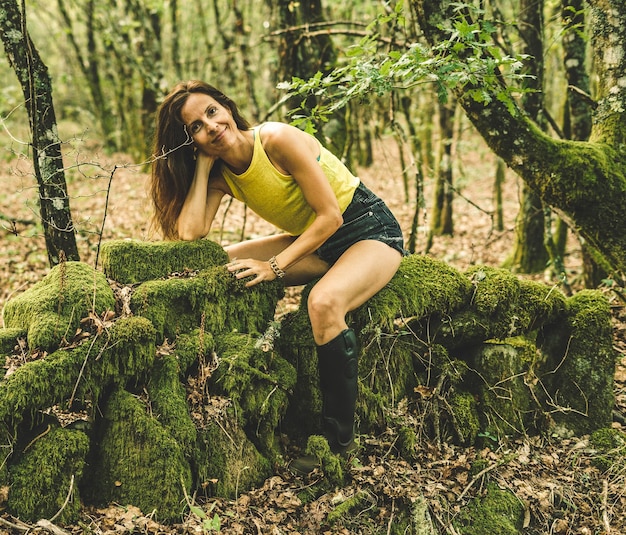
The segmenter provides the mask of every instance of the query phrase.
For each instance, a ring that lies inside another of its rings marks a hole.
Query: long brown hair
[[[242,131],[250,128],[248,121],[241,115],[235,102],[214,86],[197,79],[178,83],[164,99],[158,111],[154,145],[151,185],[150,189],[155,211],[154,221],[166,239],[174,239],[178,237],[176,223],[194,176],[195,164],[193,141],[181,118],[181,110],[187,99],[193,93],[203,93],[212,97],[220,104],[230,110],[237,127]]]

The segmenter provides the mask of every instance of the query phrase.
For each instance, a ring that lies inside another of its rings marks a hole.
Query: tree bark
[[[609,272],[626,272],[626,222],[623,216],[626,211],[626,159],[623,154],[626,128],[626,87],[618,81],[626,76],[626,55],[617,53],[626,47],[626,11],[621,0],[597,0],[591,2],[591,42],[597,62],[598,84],[598,102],[590,142],[559,140],[553,139],[538,129],[515,104],[498,98],[505,87],[493,88],[490,102],[477,102],[468,91],[479,86],[468,84],[457,91],[459,100],[467,115],[489,145],[532,189],[582,236]],[[449,26],[460,16],[454,9],[454,3],[449,0],[415,0],[424,34],[431,44],[444,42],[449,38],[443,27]]]
[[[519,31],[522,43],[522,53],[530,56],[523,72],[529,76],[524,79],[524,88],[532,90],[522,96],[522,106],[532,120],[545,130],[545,121],[542,117],[543,105],[544,68],[543,55],[543,0],[522,0],[519,9]],[[538,273],[543,272],[550,260],[549,254],[544,244],[544,228],[546,223],[542,201],[532,188],[525,185],[522,189],[522,198],[516,224],[515,242],[511,260],[511,268],[522,273]]]
[[[39,186],[40,214],[44,232],[49,262],[52,267],[64,260],[79,260],[74,227],[72,220],[54,109],[53,105],[51,80],[46,66],[43,62],[26,29],[26,16],[24,3],[20,8],[15,0],[0,0],[0,32],[7,57],[20,82],[25,100],[29,118],[32,142],[34,172]]]

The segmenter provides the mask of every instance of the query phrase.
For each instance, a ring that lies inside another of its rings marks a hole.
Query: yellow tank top
[[[259,132],[262,125],[254,129],[254,147],[252,160],[249,167],[244,173],[237,175],[225,166],[222,166],[222,174],[235,198],[247,204],[250,209],[270,223],[292,235],[300,235],[312,224],[316,215],[305,199],[300,188],[291,175],[286,175],[278,171],[270,161],[262,145]],[[335,194],[342,214],[350,203],[360,180],[351,173],[342,162],[329,151],[320,145],[319,163]]]

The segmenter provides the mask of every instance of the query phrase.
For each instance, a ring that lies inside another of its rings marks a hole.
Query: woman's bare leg
[[[372,240],[364,240],[352,245],[313,287],[308,298],[308,311],[316,344],[322,345],[332,340],[347,328],[345,317],[347,313],[361,305],[374,295],[388,283],[397,271],[402,257],[398,251],[381,242]]]

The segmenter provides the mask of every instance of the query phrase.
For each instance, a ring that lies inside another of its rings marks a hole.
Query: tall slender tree
[[[53,266],[64,260],[79,260],[74,225],[72,219],[54,108],[52,96],[52,85],[47,67],[44,63],[27,30],[25,1],[19,7],[16,0],[0,0],[0,33],[6,54],[20,82],[28,113],[31,135],[32,157],[35,175],[39,188],[39,205],[49,263]]]

